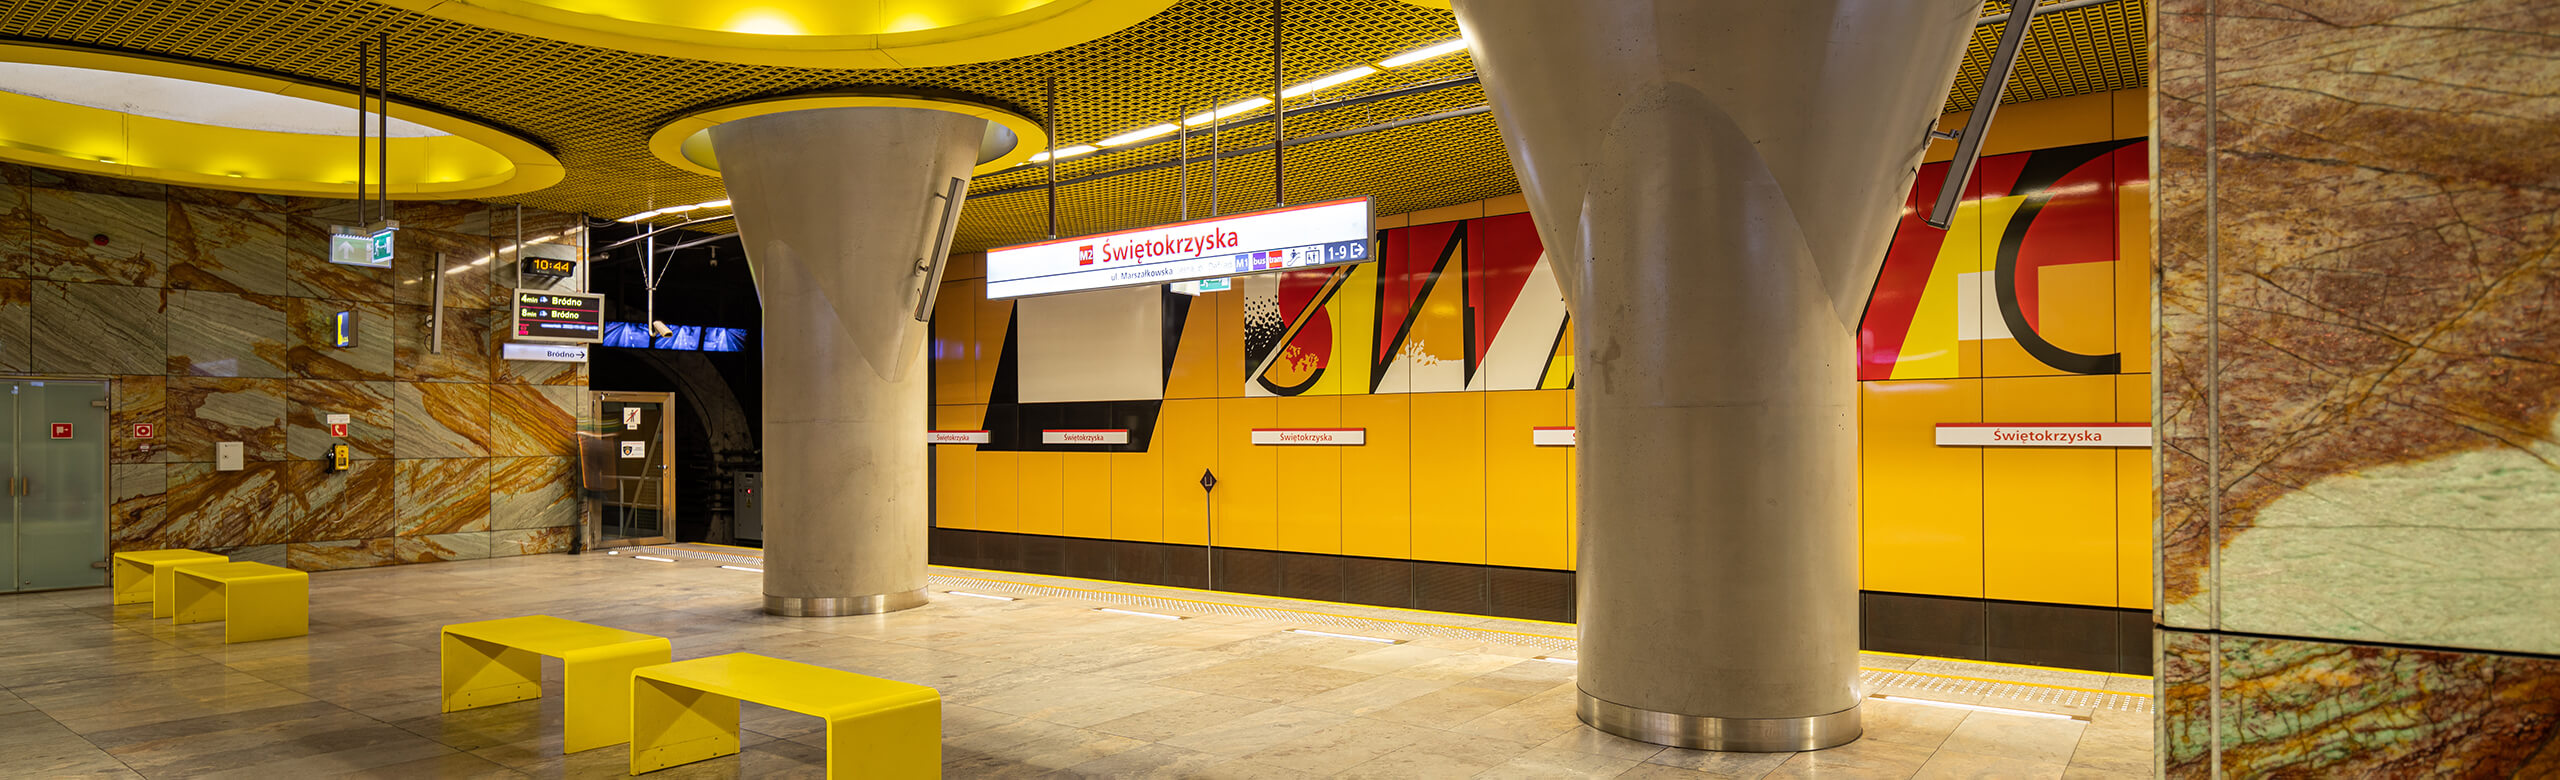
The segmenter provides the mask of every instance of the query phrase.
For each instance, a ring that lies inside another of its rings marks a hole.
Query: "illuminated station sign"
[[[1146,285],[1158,285],[1222,277],[1364,262],[1375,259],[1370,246],[1374,232],[1371,200],[1361,197],[1266,210],[1145,228],[994,249],[987,252],[988,298],[1001,299]]]
[[[599,294],[524,291],[519,289],[514,297],[513,340],[531,342],[594,343],[603,340],[604,320],[604,296]]]

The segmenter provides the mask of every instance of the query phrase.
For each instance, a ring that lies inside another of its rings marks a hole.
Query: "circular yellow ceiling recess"
[[[502,31],[608,49],[704,60],[807,68],[880,69],[958,65],[1027,56],[1076,45],[1125,29],[1170,7],[1177,0],[763,0],[741,3],[694,0],[377,0],[391,6]]]
[[[688,114],[663,125],[650,136],[649,147],[654,156],[678,168],[708,176],[720,176],[719,164],[710,139],[710,127],[744,118],[803,110],[835,108],[910,108],[954,112],[988,120],[988,125],[972,175],[982,175],[1011,168],[1047,146],[1047,137],[1037,122],[1009,110],[953,98],[908,94],[835,93],[803,94],[729,104]]]
[[[0,160],[171,184],[288,195],[345,198],[352,194],[356,171],[354,92],[340,87],[220,67],[120,53],[38,45],[0,44]],[[537,145],[504,130],[461,117],[395,102],[390,111],[390,192],[394,198],[429,199],[501,196],[537,190],[559,182],[565,173],[557,159]]]

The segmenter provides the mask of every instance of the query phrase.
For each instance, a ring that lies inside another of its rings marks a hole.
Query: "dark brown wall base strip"
[[[1210,582],[1209,549],[1199,546],[936,528],[931,535],[930,559],[933,564],[1317,600],[1560,622],[1574,621],[1574,572],[1231,548],[1216,548],[1215,583]],[[2138,610],[1862,592],[1862,646],[1869,650],[2119,673],[2148,674],[2151,667],[2151,612]]]

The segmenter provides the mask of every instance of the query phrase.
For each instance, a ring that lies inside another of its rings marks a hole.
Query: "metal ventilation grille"
[[[722,197],[719,180],[678,171],[648,154],[645,138],[663,122],[695,109],[737,100],[831,87],[882,86],[959,91],[1039,116],[1044,77],[1058,78],[1060,144],[1086,143],[1268,91],[1270,83],[1268,0],[1187,0],[1130,29],[1056,52],[991,63],[906,70],[826,70],[720,63],[598,49],[493,31],[360,0],[52,0],[0,5],[0,37],[105,47],[218,63],[340,84],[351,82],[356,41],[381,30],[391,35],[395,95],[516,130],[553,149],[569,170],[563,184],[499,201],[608,217]],[[1481,114],[1289,148],[1291,201],[1367,193],[1389,214],[1468,202],[1518,191],[1492,118]],[[2029,101],[2147,84],[2146,0],[2121,1],[2044,17],[2029,45],[2006,99]],[[1284,80],[1294,84],[1459,36],[1453,15],[1392,0],[1290,0]],[[1061,188],[1062,230],[1078,234],[1168,220],[1179,214],[1179,171],[1165,169]],[[1466,85],[1291,118],[1288,134],[1301,137],[1481,105],[1482,89]],[[1028,194],[987,197],[970,204],[955,243],[964,252],[1045,234],[1045,198]],[[1472,60],[1460,54],[1377,74],[1315,96],[1328,99],[1472,75]],[[1220,163],[1220,205],[1231,212],[1271,203],[1268,154]],[[1060,162],[1061,180],[1171,159],[1173,143]],[[1999,28],[1979,28],[1947,106],[1969,108]],[[1043,174],[1028,168],[979,178],[972,191],[988,193],[1038,182]],[[1220,136],[1231,150],[1269,143],[1266,122]],[[1207,213],[1206,165],[1194,164],[1192,214]],[[2006,12],[2006,0],[1989,0],[1984,13]]]

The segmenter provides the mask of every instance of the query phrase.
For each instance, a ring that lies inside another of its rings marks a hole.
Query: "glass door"
[[[674,539],[675,497],[671,466],[674,456],[671,423],[674,403],[673,393],[596,392],[596,418],[611,446],[610,466],[604,468],[607,485],[592,537],[600,547],[669,543]]]
[[[0,465],[6,467],[8,503],[5,564],[0,564],[7,590],[42,590],[106,585],[108,491],[107,486],[107,386],[100,382],[27,379],[4,382],[8,390],[8,440]]]

